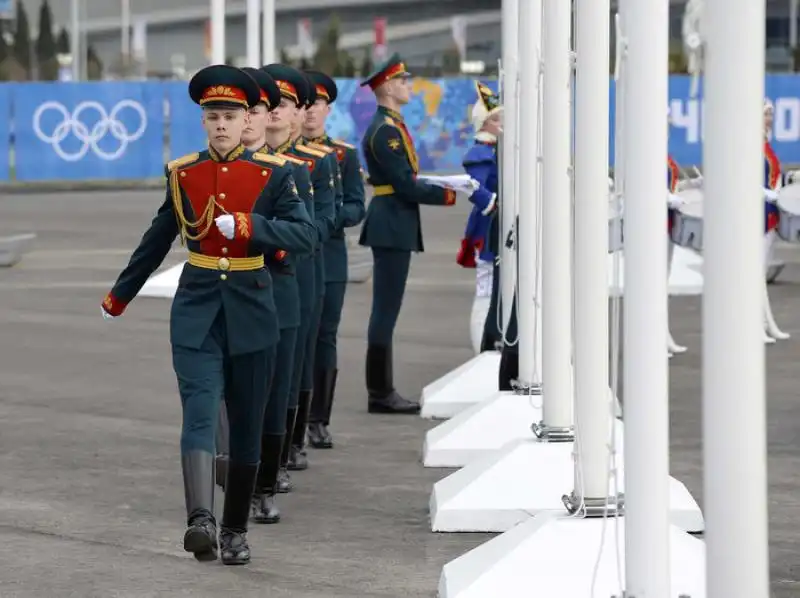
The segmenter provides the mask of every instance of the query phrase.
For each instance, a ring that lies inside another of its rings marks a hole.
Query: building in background
[[[386,18],[386,38],[388,49],[402,54],[410,66],[425,70],[440,68],[453,57],[455,49],[451,24],[452,17],[461,15],[465,17],[467,59],[495,66],[500,56],[500,0],[276,0],[276,49],[286,49],[290,58],[299,59],[298,22],[309,19],[313,39],[321,39],[334,15],[340,24],[340,50],[348,52],[356,65],[363,65],[366,54],[371,54],[375,38],[375,19]],[[146,72],[153,75],[169,74],[176,70],[189,74],[207,64],[207,26],[209,15],[209,0],[131,0],[132,50],[144,41]],[[80,0],[83,4],[86,39],[104,65],[120,63],[121,45],[121,0]],[[234,63],[246,54],[245,0],[227,0],[226,36],[228,60]],[[70,0],[49,0],[55,26],[70,28]],[[32,34],[35,39],[36,20],[42,0],[22,0],[31,21]]]

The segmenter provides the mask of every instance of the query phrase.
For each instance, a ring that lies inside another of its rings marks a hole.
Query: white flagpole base
[[[450,418],[470,407],[491,397],[497,392],[500,360],[500,351],[487,351],[480,354],[423,388],[421,396],[421,417],[428,419],[445,419]]]
[[[625,517],[602,519],[579,519],[560,513],[542,513],[445,565],[441,574],[438,592],[438,598],[540,598],[596,596],[600,598],[622,597],[625,579]],[[706,598],[705,567],[706,556],[704,543],[673,526],[670,530],[671,597]]]
[[[472,463],[435,484],[430,501],[430,513],[432,532],[504,532],[544,511],[563,509],[562,496],[570,491],[574,484],[574,443],[545,443],[534,440],[522,440],[510,443],[506,447]],[[673,478],[669,479],[671,523],[688,532],[701,532],[704,528],[704,518],[698,505],[685,486]],[[618,490],[624,493],[624,468],[622,464],[622,452],[623,424],[616,419]],[[615,491],[610,480],[609,495],[613,495]]]
[[[531,425],[540,423],[542,419],[542,395],[527,395],[495,391],[494,395],[481,402],[466,409],[427,432],[423,447],[423,466],[428,467],[463,467],[474,461],[495,453],[514,441],[535,438]],[[621,418],[622,410],[619,401],[615,399],[616,416]]]
[[[177,290],[179,280],[185,264],[184,262],[153,276],[147,281],[137,296],[160,298],[173,298]]]
[[[509,392],[499,392],[482,402],[472,406],[427,432],[423,448],[423,466],[428,467],[462,467],[475,460],[499,450],[510,442],[534,437],[531,426],[542,419],[541,395],[526,396]]]

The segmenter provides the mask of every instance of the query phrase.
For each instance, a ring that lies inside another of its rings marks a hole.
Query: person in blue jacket
[[[494,349],[494,343],[501,339],[497,325],[488,326],[489,334],[483,335],[490,310],[497,248],[490,243],[490,229],[496,222],[499,174],[498,163],[498,137],[502,130],[502,118],[503,108],[497,95],[485,85],[476,82],[478,100],[473,108],[471,118],[475,132],[474,143],[467,152],[463,160],[463,166],[467,174],[480,183],[480,188],[469,198],[473,205],[456,261],[464,268],[476,268],[476,288],[470,320],[470,334],[472,346],[476,354],[482,351]],[[497,320],[496,309],[493,318]]]

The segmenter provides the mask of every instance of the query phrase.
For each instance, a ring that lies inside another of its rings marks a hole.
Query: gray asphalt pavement
[[[210,597],[235,588],[241,597],[344,598],[431,598],[443,565],[491,536],[429,533],[427,507],[431,486],[447,472],[424,469],[419,462],[424,432],[432,425],[417,418],[366,415],[363,363],[371,283],[349,286],[340,340],[340,384],[333,424],[337,449],[311,453],[312,469],[294,476],[299,489],[281,499],[285,519],[279,524],[252,529],[253,563],[243,569],[199,564],[181,550],[184,514],[178,452],[180,408],[168,349],[168,300],[138,298],[123,317],[110,323],[100,318],[100,302],[161,201],[163,193],[128,191],[5,195],[0,200],[0,235],[37,232],[35,247],[14,269],[0,270],[0,588],[0,598]],[[396,342],[396,383],[402,392],[417,396],[423,386],[470,357],[468,325],[473,275],[453,263],[467,207],[452,209],[424,208],[427,253],[415,258]],[[773,292],[776,318],[795,337],[768,349],[771,551],[775,597],[800,597],[800,507],[797,465],[800,454],[800,414],[794,364],[800,356],[800,258],[792,251],[783,252],[791,261]],[[672,301],[672,326],[677,340],[690,346],[692,351],[671,361],[672,470],[702,502],[699,297]],[[181,261],[176,250],[165,265]]]

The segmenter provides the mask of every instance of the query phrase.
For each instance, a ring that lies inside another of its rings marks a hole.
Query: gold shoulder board
[[[355,150],[357,148],[356,147],[342,140],[338,139],[332,141],[335,145],[349,149]]]
[[[385,123],[390,125],[394,127],[396,127],[396,123],[395,120],[388,116],[386,116],[385,119]]]
[[[171,172],[178,168],[192,163],[197,161],[201,155],[197,152],[174,159],[167,164],[167,170]]]
[[[293,164],[298,165],[306,165],[306,162],[303,161],[297,158],[284,154],[278,154],[279,157]]]
[[[314,156],[320,158],[325,158],[326,154],[310,147],[302,144],[296,144],[296,149],[300,150],[309,155]]]
[[[319,143],[313,142],[308,144],[311,148],[315,149],[327,154],[333,153],[334,151],[333,149],[325,145]]]
[[[261,152],[257,152],[252,155],[253,160],[258,162],[280,166],[284,166],[286,164],[286,160],[282,157],[277,156]]]

